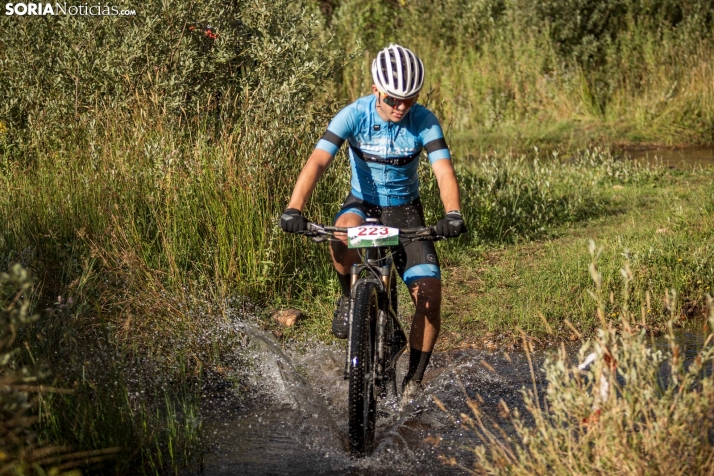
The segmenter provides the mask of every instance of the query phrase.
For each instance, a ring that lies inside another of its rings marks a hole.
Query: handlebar
[[[407,228],[399,228],[399,236],[410,239],[413,241],[424,240],[439,241],[447,238],[436,234],[435,226]],[[311,237],[316,241],[324,241],[330,237],[334,237],[334,233],[347,233],[348,228],[342,227],[328,226],[309,222],[307,231],[300,233],[306,236]]]

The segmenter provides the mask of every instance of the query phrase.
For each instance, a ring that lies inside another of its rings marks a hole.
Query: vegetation
[[[596,287],[592,292],[601,326],[596,336],[583,344],[578,355],[580,365],[573,364],[564,346],[545,361],[544,368],[548,385],[542,403],[534,391],[523,390],[527,415],[511,410],[502,402],[500,411],[513,422],[514,435],[503,439],[498,427],[480,410],[476,401],[468,400],[473,415],[461,414],[463,426],[477,432],[484,444],[474,449],[475,460],[473,467],[467,467],[452,459],[444,459],[447,463],[460,466],[470,474],[574,474],[589,475],[618,473],[637,474],[705,474],[711,472],[713,462],[711,432],[714,425],[711,408],[714,397],[714,376],[711,371],[714,360],[714,300],[709,296],[708,337],[694,355],[686,356],[673,335],[673,322],[679,318],[676,305],[672,302],[667,337],[669,349],[656,348],[644,329],[637,331],[633,326],[639,319],[637,309],[629,306],[632,277],[629,263],[622,268],[623,290],[619,302],[621,331],[617,331],[608,321],[608,302],[602,286],[603,277],[597,265],[598,253],[592,241],[590,247],[593,259],[589,267]],[[529,353],[529,346],[524,336],[524,349]]]
[[[232,350],[240,346],[241,331],[229,325],[229,306],[241,307],[271,298],[292,277],[299,283],[314,279],[298,266],[314,248],[279,234],[274,219],[283,206],[294,167],[312,148],[330,110],[314,102],[316,89],[337,64],[330,53],[304,47],[314,43],[315,19],[286,1],[278,5],[239,3],[231,13],[214,1],[192,8],[178,2],[146,4],[145,15],[134,19],[48,17],[25,23],[3,16],[1,100],[4,129],[0,144],[0,214],[0,265],[20,262],[38,278],[35,306],[44,317],[15,341],[22,359],[34,358],[46,365],[57,386],[74,392],[46,397],[38,427],[41,440],[82,451],[118,447],[121,454],[95,468],[104,473],[175,473],[199,460],[198,398],[219,367],[240,368]],[[57,29],[68,37],[55,39],[46,50],[32,51],[33,73],[22,60],[27,45]],[[220,29],[213,48],[202,30],[207,22]],[[321,191],[328,213],[338,200],[329,187]],[[239,42],[241,57],[227,57],[220,49],[235,51]],[[241,12],[236,32],[224,18],[235,20],[235,11]],[[72,77],[76,89],[97,92],[90,96],[72,93]],[[328,263],[316,259],[324,271]]]
[[[391,40],[418,50],[429,73],[424,98],[452,129],[452,144],[460,152],[472,154],[515,148],[520,150],[535,145],[543,148],[584,147],[591,144],[687,144],[712,142],[713,100],[712,38],[714,15],[709,1],[682,2],[675,0],[627,0],[601,3],[595,0],[529,2],[505,0],[460,1],[456,0],[394,2],[346,0],[338,3],[332,17],[339,41],[347,47],[365,45],[364,60],[344,69],[342,92],[350,98],[360,97],[369,85],[369,64],[374,53]]]
[[[590,219],[568,228],[554,227],[550,239],[519,243],[498,250],[487,246],[449,269],[445,280],[446,292],[451,298],[445,303],[445,345],[504,345],[516,343],[520,339],[515,329],[521,327],[544,345],[548,340],[548,329],[540,315],[561,335],[576,338],[564,321],[569,321],[581,330],[594,329],[599,323],[592,310],[588,293],[586,244],[589,239],[596,239],[604,248],[599,263],[603,271],[603,286],[607,296],[617,296],[620,291],[619,270],[623,256],[628,257],[634,277],[628,305],[637,309],[644,305],[646,328],[661,333],[670,317],[668,308],[675,295],[682,310],[675,323],[701,316],[705,308],[706,296],[714,286],[714,240],[711,209],[714,205],[711,169],[676,171],[656,167],[645,169],[622,180],[604,174],[590,192],[582,183],[575,187],[582,194],[595,195],[602,206],[591,210]],[[608,314],[610,320],[618,321],[621,310],[614,299]]]
[[[574,147],[592,142],[704,143],[712,140],[712,14],[706,2],[624,1],[609,10],[598,2],[417,1],[413,2],[259,2],[210,0],[197,3],[171,1],[144,3],[137,17],[0,17],[0,270],[26,268],[37,284],[23,289],[27,315],[41,315],[2,343],[15,360],[0,376],[9,379],[35,362],[56,393],[43,392],[36,406],[28,389],[10,398],[26,399],[21,411],[39,416],[21,429],[37,436],[32,445],[94,455],[85,468],[102,473],[175,473],[199,461],[200,429],[196,416],[199,396],[217,380],[234,382],[242,336],[235,314],[290,305],[304,307],[313,318],[284,336],[288,338],[312,334],[329,339],[329,315],[337,287],[325,247],[281,233],[276,225],[298,171],[334,112],[351,99],[369,92],[368,58],[391,39],[416,49],[427,65],[429,83],[421,99],[441,116],[454,151],[471,234],[441,248],[450,278],[495,256],[513,258],[548,248],[546,238],[564,240],[592,229],[615,230],[617,221],[641,213],[643,225],[624,237],[634,267],[657,277],[633,292],[634,304],[674,286],[682,300],[697,309],[711,280],[711,171],[678,173],[621,160],[606,149]],[[557,327],[567,317],[587,331],[596,324],[581,303],[582,286],[571,292],[555,276],[574,274],[583,246],[575,239],[561,248],[561,257],[543,260],[545,281],[531,270],[517,269],[530,284],[509,299],[514,313],[496,312],[501,298],[463,304],[485,310],[478,315],[451,308],[473,332],[512,332],[516,323],[536,333],[545,331],[533,310],[540,310]],[[311,220],[328,223],[349,189],[345,156],[340,154],[307,208]],[[426,165],[420,170],[430,222],[441,216],[436,185]],[[490,282],[513,288],[502,266],[482,273]],[[34,461],[3,440],[1,451],[17,461]],[[550,293],[559,298],[549,303],[525,299]],[[663,313],[654,309],[647,325],[662,323]],[[661,253],[647,252],[655,239]]]

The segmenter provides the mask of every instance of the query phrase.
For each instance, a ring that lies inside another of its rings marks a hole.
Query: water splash
[[[461,474],[461,470],[441,463],[437,456],[455,457],[467,466],[472,459],[469,449],[480,443],[474,434],[461,428],[457,415],[468,412],[467,397],[478,402],[485,415],[504,429],[504,438],[513,433],[510,421],[502,411],[502,401],[509,408],[523,410],[522,390],[534,388],[526,355],[517,351],[510,354],[470,349],[435,354],[425,376],[423,393],[407,408],[400,410],[394,398],[379,403],[376,437],[377,445],[371,456],[358,460],[349,459],[347,448],[347,382],[342,379],[344,351],[342,346],[312,342],[299,348],[283,349],[271,335],[250,324],[240,323],[241,330],[250,337],[249,350],[253,367],[249,370],[252,390],[248,398],[226,392],[214,394],[204,402],[204,429],[207,441],[204,474],[221,475],[383,474],[387,471],[391,474]],[[532,355],[536,376],[536,387],[541,399],[546,386],[539,369],[546,353],[538,352]],[[701,345],[701,337],[696,331],[686,330],[679,335],[686,348]],[[443,413],[433,401],[435,396],[450,412]],[[403,376],[407,359],[401,358],[399,370]]]

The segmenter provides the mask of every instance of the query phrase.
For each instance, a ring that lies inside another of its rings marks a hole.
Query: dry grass
[[[474,431],[484,444],[473,449],[476,461],[472,467],[466,467],[454,459],[444,458],[445,463],[459,466],[470,474],[545,475],[549,474],[580,475],[629,474],[633,475],[710,474],[714,469],[714,445],[712,441],[714,425],[714,300],[709,296],[709,334],[698,353],[686,360],[669,324],[666,349],[655,346],[644,329],[637,331],[636,326],[641,320],[639,310],[634,312],[627,307],[629,288],[632,275],[627,263],[623,269],[623,310],[618,328],[608,323],[600,273],[597,264],[598,251],[592,244],[590,271],[596,287],[591,292],[601,324],[598,334],[579,349],[578,362],[592,362],[587,366],[573,362],[564,347],[545,360],[544,367],[548,388],[542,402],[537,394],[531,362],[534,389],[523,389],[526,416],[504,406],[500,411],[511,418],[515,434],[507,437],[479,407],[477,402],[469,400],[471,415],[461,414],[463,427]],[[527,354],[531,351],[523,334],[523,347]],[[672,300],[672,316],[677,316],[676,305]]]

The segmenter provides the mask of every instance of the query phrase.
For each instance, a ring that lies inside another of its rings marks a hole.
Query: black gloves
[[[456,237],[467,231],[465,224],[460,211],[451,211],[435,225],[436,234],[448,238]]]
[[[303,216],[299,210],[292,208],[288,208],[281,214],[279,225],[282,230],[289,233],[300,233],[307,230],[308,220]]]

